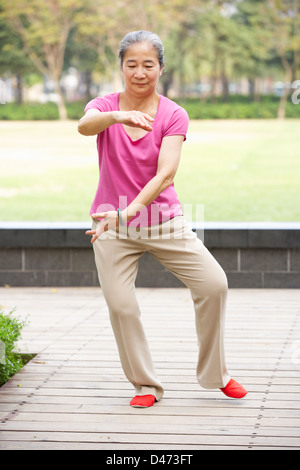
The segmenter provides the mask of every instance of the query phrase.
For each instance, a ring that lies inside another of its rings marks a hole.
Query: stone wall
[[[85,230],[91,227],[87,224],[13,223],[2,223],[0,227],[0,286],[65,286],[99,286],[90,238],[85,235]],[[204,243],[223,267],[228,277],[229,287],[234,288],[300,288],[300,224],[262,224],[205,223]],[[136,287],[179,287],[183,284],[147,253],[139,260],[139,270],[136,283]],[[196,228],[199,237],[203,239],[203,231]]]

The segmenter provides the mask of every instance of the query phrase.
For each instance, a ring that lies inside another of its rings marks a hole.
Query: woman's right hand
[[[151,124],[155,120],[150,115],[137,111],[123,111],[101,112],[96,109],[89,109],[86,113],[80,120],[78,126],[78,130],[80,134],[87,136],[97,135],[115,123],[120,123],[131,127],[140,128],[148,132],[153,131]]]
[[[154,122],[154,119],[149,115],[145,113],[138,111],[118,111],[116,112],[115,113],[115,119],[117,123],[120,123],[131,127],[140,128],[145,130],[149,132],[153,130],[151,124],[149,124]]]

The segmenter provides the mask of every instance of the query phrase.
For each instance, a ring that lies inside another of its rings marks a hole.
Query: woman
[[[195,308],[197,333],[199,342],[199,355],[197,375],[200,386],[209,389],[218,388],[229,397],[238,398],[245,396],[248,392],[229,376],[225,365],[224,346],[224,320],[227,291],[227,280],[223,270],[186,223],[175,191],[173,182],[179,163],[183,143],[186,138],[189,121],[186,111],[167,98],[158,94],[156,88],[164,66],[164,48],[158,36],[150,32],[138,31],[129,34],[122,40],[119,53],[121,70],[125,86],[124,91],[92,100],[86,107],[84,117],[79,121],[78,131],[85,136],[97,135],[97,145],[99,157],[100,181],[91,210],[93,229],[85,233],[91,235],[100,282],[110,313],[110,317],[125,375],[135,388],[136,394],[130,404],[135,407],[149,407],[162,398],[163,388],[156,375],[141,321],[139,308],[135,294],[135,282],[137,271],[138,259],[147,251],[172,272],[190,289]]]

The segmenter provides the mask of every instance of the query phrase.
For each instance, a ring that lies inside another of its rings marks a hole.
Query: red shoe
[[[133,407],[141,408],[145,408],[150,407],[154,405],[156,399],[155,396],[151,395],[146,395],[142,396],[136,396],[131,400],[130,405]]]
[[[235,380],[231,379],[225,388],[224,388],[219,389],[227,396],[231,398],[235,398],[237,399],[242,398],[246,396],[248,392],[247,391],[244,387],[237,382]]]

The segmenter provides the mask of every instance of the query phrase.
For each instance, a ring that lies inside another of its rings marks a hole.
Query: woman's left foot
[[[227,396],[231,398],[235,398],[237,399],[242,398],[246,396],[248,392],[247,391],[244,387],[233,379],[231,379],[225,388],[221,388],[220,390]]]

